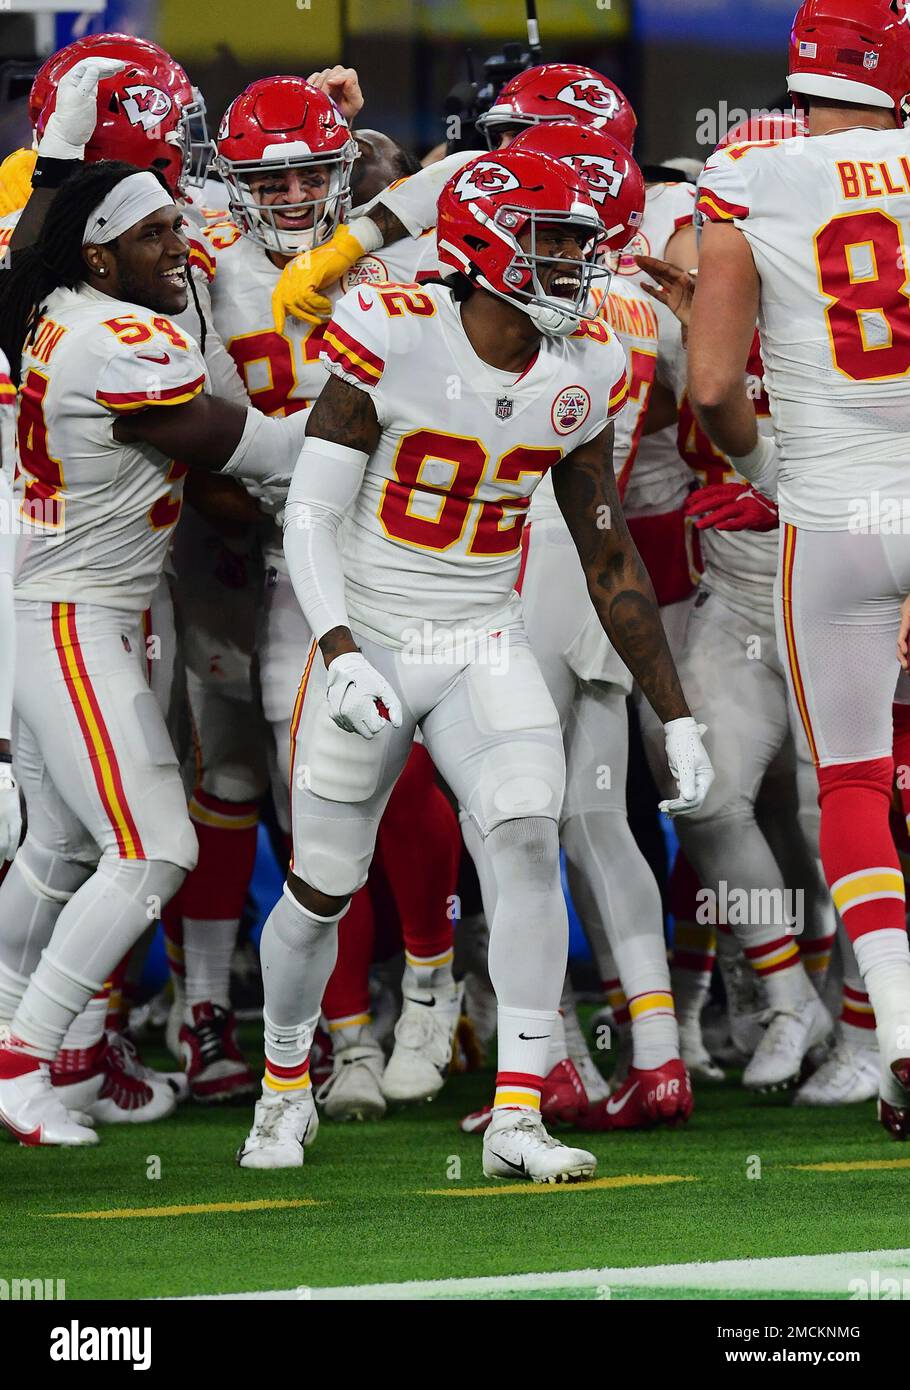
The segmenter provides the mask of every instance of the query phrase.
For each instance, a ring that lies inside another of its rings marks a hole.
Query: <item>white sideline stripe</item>
[[[851,1278],[869,1279],[874,1269],[883,1277],[910,1278],[910,1248],[820,1255],[579,1270],[575,1271],[344,1286],[307,1288],[191,1296],[198,1300],[262,1301],[281,1300],[406,1300],[564,1289],[597,1288],[606,1284],[617,1291],[624,1288],[678,1288],[748,1292],[827,1293],[848,1294]]]

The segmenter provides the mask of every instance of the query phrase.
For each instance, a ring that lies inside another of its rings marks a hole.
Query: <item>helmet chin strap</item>
[[[521,306],[535,324],[544,334],[561,337],[568,336],[577,330],[581,322],[579,314],[567,310],[555,296],[546,296],[543,302],[538,301]]]

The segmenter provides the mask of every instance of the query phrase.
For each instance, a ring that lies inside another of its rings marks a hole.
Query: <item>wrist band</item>
[[[12,764],[13,760],[13,756],[11,752],[0,752],[0,764],[5,763]]]
[[[38,156],[32,178],[32,188],[42,188],[57,189],[70,177],[83,167],[83,161],[74,159],[62,159],[45,156]]]

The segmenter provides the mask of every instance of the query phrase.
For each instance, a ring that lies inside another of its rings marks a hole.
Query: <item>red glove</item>
[[[737,531],[748,530],[767,532],[779,528],[779,515],[777,505],[770,499],[745,483],[732,482],[703,487],[690,494],[684,508],[685,516],[698,518],[695,523],[697,530],[714,529],[721,531]]]

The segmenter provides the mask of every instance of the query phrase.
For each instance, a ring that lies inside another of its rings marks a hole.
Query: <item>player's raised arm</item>
[[[613,424],[574,451],[553,470],[554,491],[582,562],[590,597],[606,633],[666,728],[669,766],[680,787],[680,797],[661,806],[675,815],[699,808],[713,780],[713,770],[701,742],[699,726],[692,719],[666,639],[653,587],[629,532],[620,505],[612,462]]]

